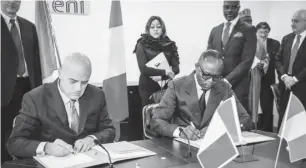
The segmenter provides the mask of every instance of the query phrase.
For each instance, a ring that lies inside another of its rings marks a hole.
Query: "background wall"
[[[189,74],[193,68],[196,61],[199,56],[206,48],[209,34],[212,28],[224,21],[222,10],[222,5],[223,1],[176,1],[172,0],[164,1],[151,1],[147,0],[137,1],[126,0],[121,3],[122,7],[123,20],[125,35],[127,79],[129,84],[138,84],[139,72],[136,57],[132,52],[134,48],[136,41],[144,30],[145,25],[148,18],[153,15],[159,15],[164,19],[169,37],[177,43],[181,64],[181,72],[178,76]],[[86,16],[74,15],[52,14],[52,18],[60,53],[62,59],[71,52],[78,51],[85,53],[90,57],[93,64],[93,72],[90,83],[101,84],[106,75],[108,63],[108,29],[110,6],[111,1],[101,0],[91,1],[90,14]],[[291,32],[291,18],[294,12],[299,9],[306,6],[306,1],[241,1],[241,9],[246,8],[250,8],[252,12],[254,26],[261,21],[267,21],[270,25],[272,29],[270,37],[280,40],[285,35]],[[23,1],[21,7],[19,14],[35,23],[35,1]]]

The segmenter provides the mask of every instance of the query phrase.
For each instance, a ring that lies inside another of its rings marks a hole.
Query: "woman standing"
[[[155,92],[161,90],[161,88],[157,81],[172,79],[176,76],[175,75],[179,73],[179,56],[177,51],[177,47],[174,41],[170,40],[166,33],[166,28],[164,23],[162,19],[158,16],[151,16],[147,22],[145,29],[145,33],[141,35],[141,36],[138,40],[135,48],[134,53],[136,53],[138,64],[141,74],[139,78],[139,92],[142,102],[142,106],[152,103],[148,98]],[[170,66],[170,69],[157,69],[146,66],[146,63],[155,58],[155,57],[162,52],[164,54]]]

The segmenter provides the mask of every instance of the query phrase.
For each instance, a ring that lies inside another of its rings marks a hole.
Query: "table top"
[[[154,168],[158,167],[161,168],[165,167],[178,168],[199,168],[201,167],[197,160],[196,156],[198,149],[191,147],[192,156],[187,156],[188,146],[179,142],[168,138],[158,138],[158,139],[135,141],[131,143],[141,146],[158,154],[153,156],[136,159],[125,161],[115,163],[115,168],[136,167],[137,162],[141,167],[150,168]],[[276,155],[278,148],[279,140],[277,140],[260,144],[252,145],[244,147],[239,147],[238,149],[241,153],[242,150],[246,153],[250,152],[254,146],[254,156],[258,159],[258,161],[242,163],[236,163],[234,160],[224,167],[227,168],[256,168],[260,167],[269,168],[273,168],[275,163]],[[282,143],[281,151],[279,156],[279,160],[277,168],[306,168],[306,160],[296,162],[294,163],[290,163],[288,153],[285,148],[286,144]],[[6,163],[1,167],[6,168],[44,168],[38,162],[31,158],[32,159],[14,160]],[[94,167],[109,167],[105,164],[103,165],[99,165]]]

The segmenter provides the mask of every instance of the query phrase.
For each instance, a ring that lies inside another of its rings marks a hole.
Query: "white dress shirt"
[[[198,83],[196,76],[196,74],[194,74],[194,78],[196,85],[197,95],[199,100],[200,100],[201,96],[203,92],[202,88]],[[180,133],[179,128],[181,127],[178,127],[173,133],[173,137],[174,137],[178,138]],[[207,106],[208,99],[210,95],[210,89],[206,91],[205,96],[205,102]]]
[[[10,22],[10,19],[14,19],[15,21],[16,26],[18,30],[20,37],[20,41],[22,42],[20,30],[20,28],[17,17],[16,15],[14,18],[11,18],[3,13],[1,13],[2,17],[3,17],[5,22],[6,22],[6,24],[10,32],[12,25]],[[25,67],[25,73],[21,76],[23,77],[27,77],[29,76],[26,62],[25,61],[24,59]],[[22,48],[23,55],[24,57],[24,52],[23,47],[21,44]],[[16,76],[19,77],[19,75]]]
[[[299,49],[305,38],[306,34],[306,30],[300,34],[301,36],[300,41],[300,45],[299,43],[298,49]],[[297,39],[297,35],[296,34],[293,42],[291,48],[292,49]],[[283,80],[284,77],[289,75],[285,74],[281,76],[281,80]],[[298,82],[297,78],[294,76],[293,79],[296,81],[294,82]]]
[[[230,21],[231,24],[230,25],[229,36],[232,32],[234,27],[237,23],[239,19],[238,15],[234,20]],[[223,39],[224,32],[226,27],[226,25],[228,21],[225,21],[224,24],[222,34],[222,38],[220,39]]]

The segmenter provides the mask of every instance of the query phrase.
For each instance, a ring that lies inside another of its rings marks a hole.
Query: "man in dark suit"
[[[182,127],[184,131],[190,139],[195,140],[201,137],[203,137],[214,113],[221,101],[229,98],[234,95],[234,94],[228,83],[224,82],[220,77],[224,66],[221,55],[216,50],[206,50],[201,56],[196,64],[196,71],[187,76],[184,76],[168,83],[168,87],[161,101],[154,111],[150,125],[152,130],[163,136],[174,137],[184,137],[179,130],[179,127]],[[252,128],[252,123],[248,114],[241,104],[237,100],[237,106],[240,122],[242,126],[242,130],[247,130]],[[195,127],[190,124],[191,121]],[[199,137],[196,135],[202,135]]]
[[[249,88],[250,83],[250,79],[248,75],[253,61],[256,49],[256,35],[254,27],[239,20],[238,14],[240,7],[240,1],[224,1],[223,9],[224,15],[226,22],[219,25],[213,28],[210,34],[208,42],[208,49],[213,49],[219,51],[224,57],[224,69],[222,74],[232,87],[238,99],[247,111],[250,112],[248,104],[248,100]]]
[[[14,117],[18,114],[18,112],[21,107],[21,102],[23,94],[36,87],[42,84],[42,80],[40,62],[39,49],[36,29],[34,24],[23,18],[16,15],[20,7],[20,1],[1,1],[1,143],[2,153],[1,157],[2,163],[11,159],[5,147],[5,144],[10,134],[12,127]]]
[[[267,55],[267,62],[263,61],[259,62],[256,67],[261,71],[261,74],[260,79],[261,77],[260,86],[260,105],[262,112],[261,116],[259,114],[258,127],[259,129],[270,132],[273,132],[273,99],[274,101],[273,93],[271,87],[272,84],[275,84],[275,56],[280,46],[280,44],[278,41],[271,38],[268,38],[269,33],[271,29],[268,23],[264,22],[260,22],[260,23],[256,25],[257,35],[257,39],[262,43],[264,48],[265,48],[265,52]]]
[[[105,143],[112,142],[115,137],[115,129],[108,115],[104,94],[102,90],[88,83],[91,73],[91,64],[89,58],[80,53],[75,53],[66,57],[60,70],[60,75],[59,79],[52,83],[43,85],[25,94],[23,99],[21,112],[16,118],[15,125],[7,144],[8,150],[13,156],[22,157],[31,157],[37,155],[45,155],[64,156],[73,152],[84,152],[90,150],[95,144],[93,139],[97,139],[101,143]]]
[[[306,38],[305,40],[306,32],[306,9],[301,9],[294,14],[292,18],[292,28],[293,32],[283,37],[280,48],[275,57],[277,73],[278,73],[280,84],[279,83],[280,93],[280,107],[279,116],[280,114],[279,121],[279,128],[282,121],[288,101],[290,92],[296,95],[300,100],[306,109],[306,88],[305,90],[306,82]]]

